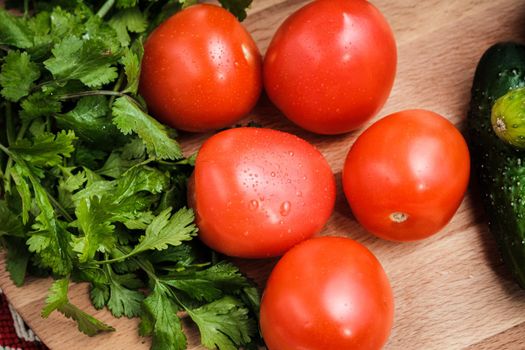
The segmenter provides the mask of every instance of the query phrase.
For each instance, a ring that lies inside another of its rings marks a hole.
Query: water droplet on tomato
[[[249,209],[252,210],[257,210],[257,209],[259,206],[259,204],[257,200],[251,200],[249,204]]]
[[[286,216],[290,213],[291,207],[291,203],[288,201],[286,201],[282,203],[280,207],[280,213],[282,216]]]

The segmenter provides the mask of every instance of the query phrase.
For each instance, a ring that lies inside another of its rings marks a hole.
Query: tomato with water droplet
[[[299,349],[318,350],[365,350],[380,349],[387,341],[393,324],[394,304],[392,292],[389,281],[379,261],[369,250],[359,243],[348,238],[324,236],[307,240],[297,245],[286,253],[277,264],[271,273],[263,294],[260,311],[260,324],[263,337],[269,350],[295,350]]]
[[[189,203],[194,210],[201,240],[215,250],[231,256],[250,258],[260,258],[280,255],[299,242],[313,236],[323,228],[334,208],[336,187],[334,177],[329,165],[321,153],[310,143],[292,134],[270,129],[243,127],[219,132],[204,142],[196,158],[195,169],[189,184]]]
[[[250,112],[258,100],[262,87],[261,56],[256,44],[248,32],[230,12],[218,6],[210,4],[197,4],[189,7],[175,14],[154,30],[145,42],[140,81],[140,93],[144,98],[151,113],[161,121],[175,128],[187,131],[199,132],[219,129],[231,125]]]

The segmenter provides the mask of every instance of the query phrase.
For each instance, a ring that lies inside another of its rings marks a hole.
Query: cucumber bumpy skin
[[[514,43],[499,43],[489,48],[481,58],[476,69],[471,94],[471,98],[467,121],[469,135],[469,143],[474,173],[477,179],[490,231],[495,238],[504,261],[509,268],[514,278],[522,288],[525,288],[525,150],[518,149],[507,144],[496,135],[491,124],[491,111],[496,100],[511,90],[525,86],[525,46]]]
[[[505,142],[520,149],[525,149],[525,88],[518,88],[520,89],[511,90],[501,97],[497,99],[492,108],[491,119],[492,127],[497,136]]]

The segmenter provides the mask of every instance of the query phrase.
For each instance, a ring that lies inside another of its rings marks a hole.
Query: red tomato
[[[207,140],[200,149],[196,160],[193,178],[190,182],[190,194],[189,201],[195,212],[200,237],[205,244],[218,251],[231,256],[250,258],[260,258],[280,255],[297,243],[319,232],[327,221],[333,210],[335,199],[335,181],[332,171],[321,153],[308,143],[294,135],[270,129],[256,128],[235,128],[218,133]]]
[[[145,43],[140,82],[140,93],[144,98],[152,114],[163,122],[178,129],[195,132],[218,129],[231,125],[251,111],[258,98],[262,89],[261,56],[255,43],[249,34],[233,15],[223,8],[209,4],[198,4],[177,13],[159,26],[149,37]]]
[[[318,237],[300,243],[284,255],[272,271],[263,294],[260,311],[260,324],[263,337],[270,350],[325,350],[380,349],[388,339],[393,322],[394,307],[393,296],[388,279],[382,267],[373,254],[362,245],[348,238],[334,237]]]
[[[339,134],[358,128],[381,109],[390,93],[395,75],[397,59],[396,45],[392,31],[382,14],[369,2],[362,0],[315,0],[297,11],[284,21],[275,34],[265,55],[263,70],[265,88],[271,100],[291,121],[308,130],[323,134]]]
[[[408,110],[392,114],[376,122],[359,136],[348,153],[343,170],[343,187],[348,201],[357,220],[369,231],[382,238],[397,241],[408,241],[422,239],[439,231],[449,222],[461,203],[469,181],[470,159],[466,142],[458,130],[445,118],[435,113],[424,110]]]

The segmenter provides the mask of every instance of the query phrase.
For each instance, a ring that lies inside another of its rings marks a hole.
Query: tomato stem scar
[[[394,212],[389,215],[389,217],[392,221],[396,223],[400,223],[405,222],[408,218],[408,214],[401,212]]]

